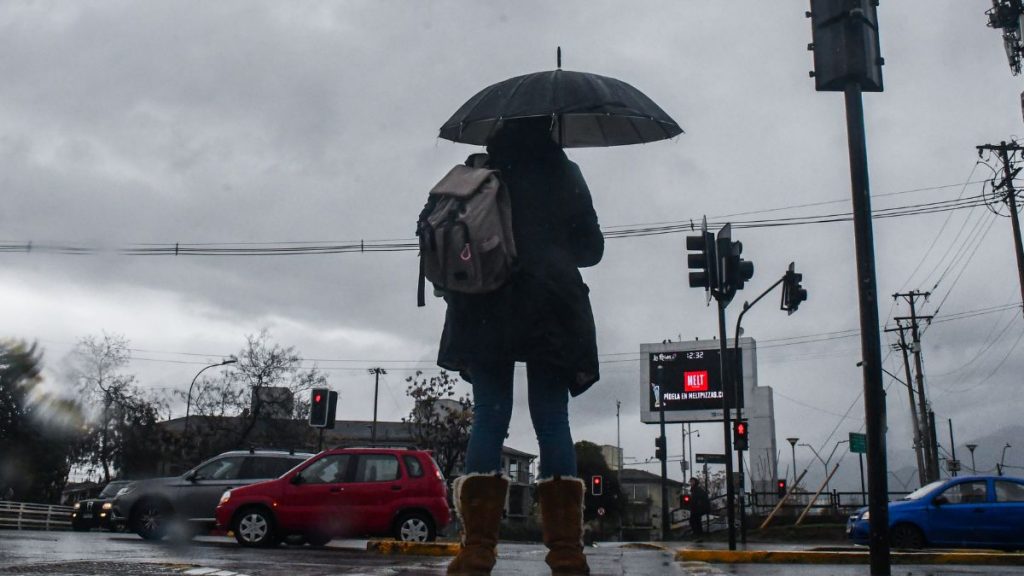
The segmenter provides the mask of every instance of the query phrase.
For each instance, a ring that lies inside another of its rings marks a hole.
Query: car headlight
[[[865,511],[861,516],[860,520],[864,521],[868,521],[870,518],[870,511]]]
[[[227,490],[222,494],[219,505],[223,505],[225,504],[230,500],[231,494],[231,490]]]
[[[115,497],[118,497],[126,495],[130,493],[134,490],[134,485],[128,485],[118,491]]]
[[[77,510],[81,508],[81,504],[80,502],[76,502],[73,506],[73,509]]]
[[[107,502],[103,504],[102,508],[104,511],[109,510],[112,508],[112,504],[111,502]]]

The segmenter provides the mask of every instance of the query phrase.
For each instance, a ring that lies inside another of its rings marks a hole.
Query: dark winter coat
[[[470,364],[476,360],[542,361],[565,369],[571,395],[579,395],[599,379],[595,326],[589,298],[589,290],[577,268],[596,265],[603,255],[604,243],[590,194],[579,167],[569,160],[558,145],[547,142],[525,148],[490,145],[488,167],[498,169],[511,194],[512,222],[519,262],[518,268],[510,282],[495,292],[477,295],[448,292],[444,295],[448,307],[438,355],[438,365],[458,372],[471,382]]]

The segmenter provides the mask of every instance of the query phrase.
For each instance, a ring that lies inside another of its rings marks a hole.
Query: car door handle
[[[339,487],[333,487],[329,489],[329,492],[334,493],[338,493],[343,491],[343,488]]]

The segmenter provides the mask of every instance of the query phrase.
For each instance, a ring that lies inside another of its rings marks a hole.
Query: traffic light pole
[[[889,576],[891,572],[885,427],[886,423],[885,395],[882,378],[882,363],[876,275],[874,254],[865,130],[861,85],[854,79],[847,84],[844,92],[845,98],[857,267],[867,442],[869,506],[871,520],[869,536],[871,575],[876,576]]]
[[[736,421],[742,421],[742,411],[743,403],[739,402],[742,377],[740,372],[741,354],[739,342],[740,337],[742,320],[746,312],[777,287],[785,281],[785,276],[774,283],[750,303],[744,302],[743,309],[738,316],[734,336],[734,345],[733,368],[731,374],[732,391],[737,400],[736,407]],[[738,478],[740,489],[740,522],[741,542],[746,545],[747,535],[747,526],[745,508],[745,482],[743,462],[743,450],[735,449],[739,465]]]
[[[664,386],[663,367],[660,363],[657,370],[658,392],[659,396],[658,400],[661,452],[661,517],[662,541],[668,540],[670,533],[669,504],[668,499],[667,468],[667,450],[664,393]]]
[[[728,538],[729,550],[736,550],[735,507],[735,501],[733,481],[732,450],[732,434],[731,413],[729,402],[731,395],[727,387],[723,387],[723,397],[722,401],[723,419],[724,449],[726,470],[726,495]],[[725,358],[728,348],[727,343],[725,310],[729,300],[717,299],[718,309],[720,351],[720,371],[724,382],[730,382],[729,375],[730,362]]]

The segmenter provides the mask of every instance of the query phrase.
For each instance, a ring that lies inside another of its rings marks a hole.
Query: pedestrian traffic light
[[[329,389],[317,388],[311,390],[311,400],[309,416],[309,426],[323,428],[328,426],[330,399],[330,393]]]
[[[780,308],[791,314],[797,310],[801,302],[806,301],[808,296],[807,291],[801,286],[802,278],[802,274],[794,272],[794,263],[791,262],[783,280],[782,298]]]
[[[665,460],[665,456],[666,452],[665,447],[665,436],[658,436],[655,440],[656,447],[655,454],[655,458],[658,460]]]
[[[858,83],[862,91],[882,92],[882,66],[884,62],[880,54],[876,6],[880,0],[811,0],[811,11],[806,13],[812,23],[812,42],[807,48],[813,52],[814,70],[811,75],[815,80],[816,91],[844,91],[850,82]]]
[[[740,451],[747,450],[749,445],[748,438],[748,425],[746,421],[739,420],[734,422],[733,429],[733,437],[734,449]]]
[[[591,481],[591,491],[592,495],[597,496],[601,496],[603,493],[603,479],[601,475],[593,475]]]
[[[689,285],[694,288],[703,287],[707,293],[709,302],[711,294],[718,288],[718,277],[714,235],[707,231],[706,220],[703,220],[700,235],[686,236],[686,249],[691,252],[687,257],[689,271]]]
[[[785,497],[787,493],[787,479],[777,479],[777,489],[778,497],[781,498]]]
[[[716,242],[719,261],[719,300],[727,303],[732,299],[736,291],[743,288],[746,281],[753,277],[754,269],[753,263],[742,259],[741,255],[743,248],[740,242],[731,240],[731,224],[727,224],[719,230]]]
[[[689,508],[692,498],[691,494],[683,494],[681,498],[681,507],[685,509]]]

